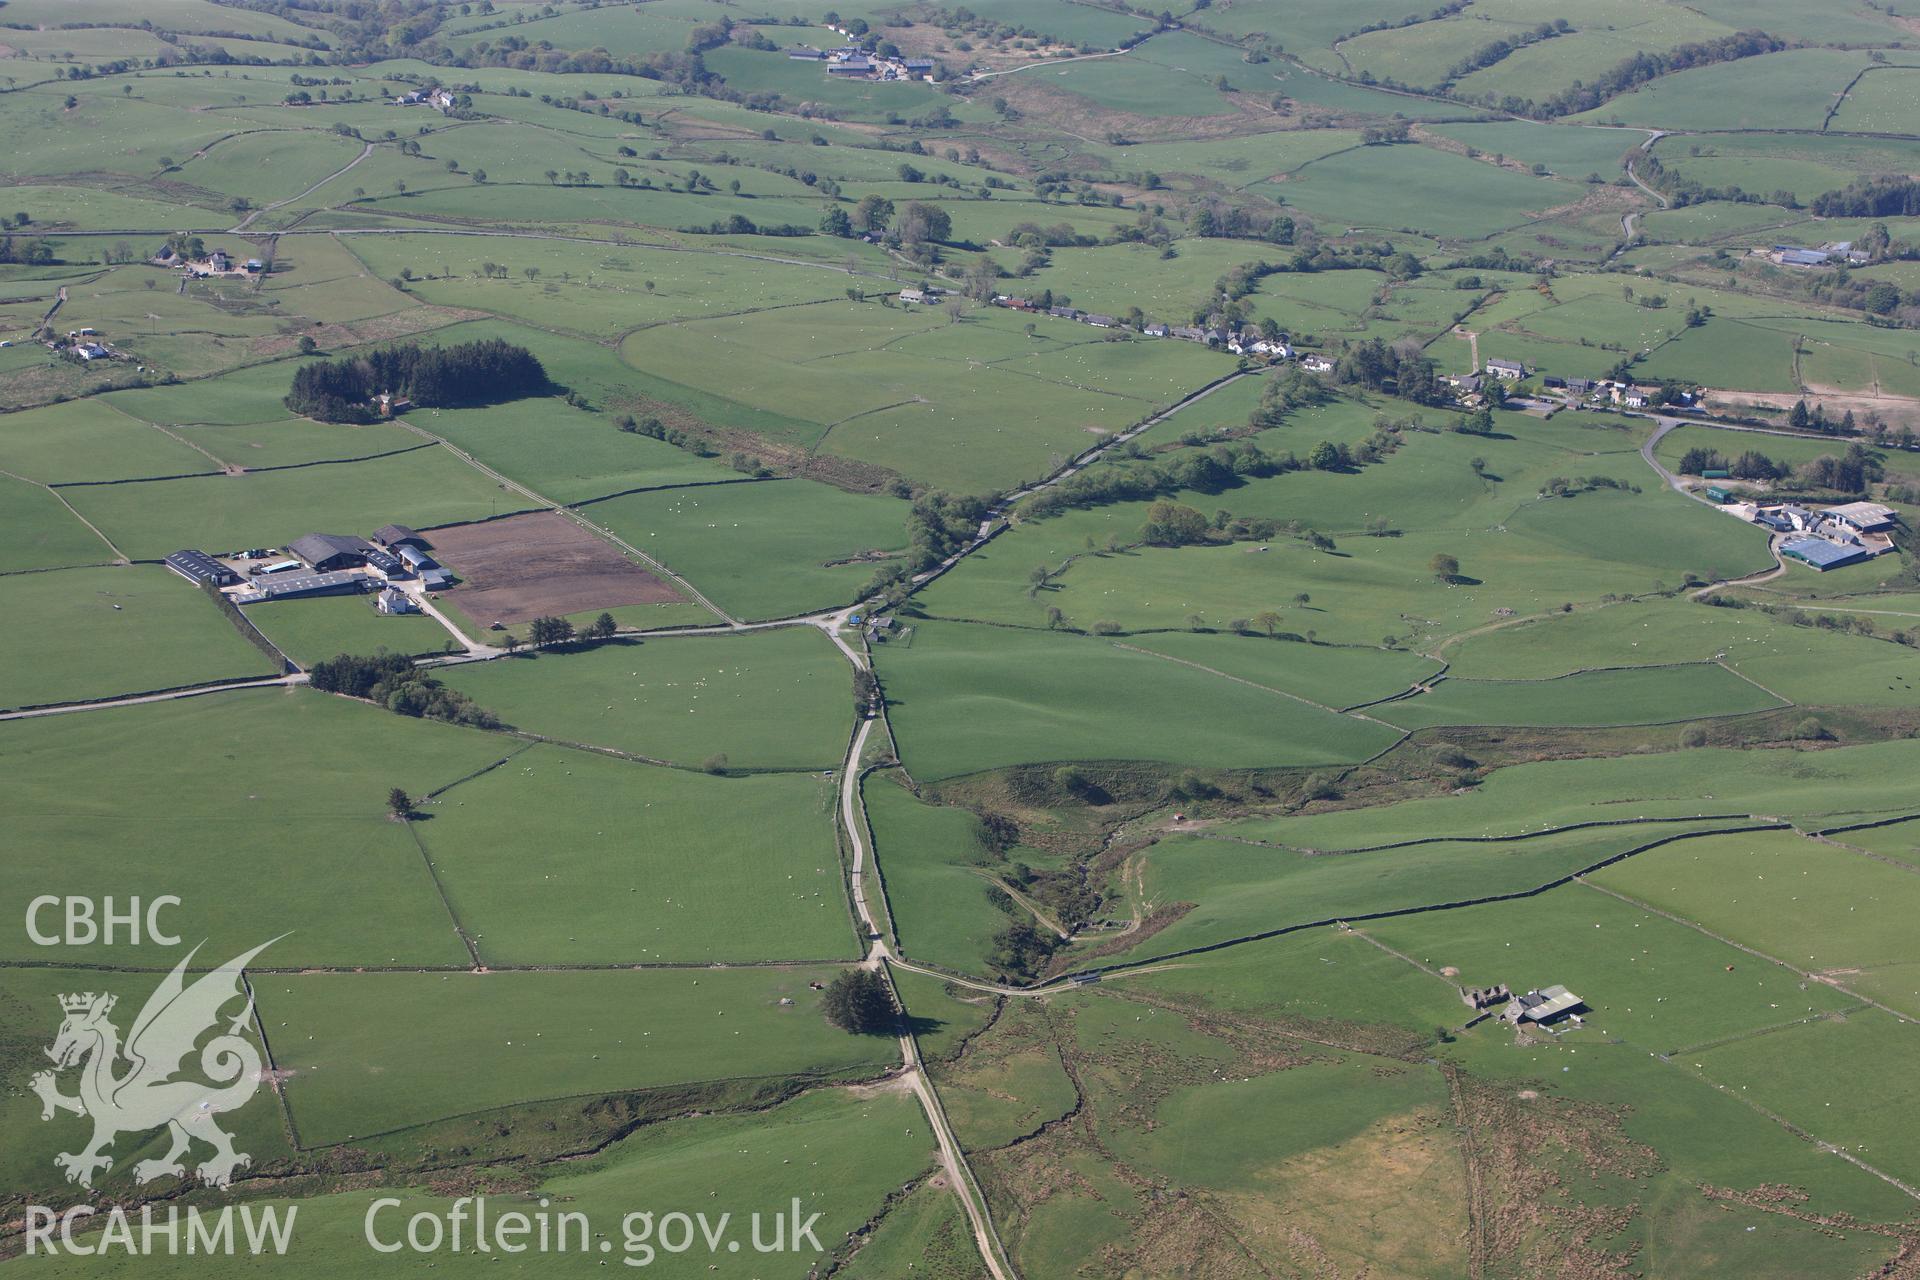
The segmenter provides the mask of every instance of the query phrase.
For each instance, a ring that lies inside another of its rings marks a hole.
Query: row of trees
[[[401,344],[330,361],[306,364],[296,371],[285,404],[294,413],[333,422],[370,422],[377,416],[370,401],[382,392],[407,398],[424,407],[447,407],[493,403],[522,397],[547,394],[554,389],[541,362],[528,350],[497,339],[486,339],[445,348]]]
[[[310,686],[319,691],[343,694],[375,702],[400,715],[437,719],[478,728],[495,729],[504,727],[494,714],[472,702],[467,694],[442,686],[407,656],[383,652],[372,655],[341,654],[316,664],[309,672]]]

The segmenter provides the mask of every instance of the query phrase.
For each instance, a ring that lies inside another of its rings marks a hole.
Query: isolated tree
[[[1445,582],[1452,582],[1460,576],[1460,564],[1455,556],[1444,553],[1436,553],[1430,561],[1429,566],[1436,579]]]
[[[412,817],[415,811],[414,802],[405,790],[395,786],[390,791],[387,798],[387,804],[390,815],[403,820]]]
[[[874,1035],[885,1034],[892,1030],[897,1016],[896,1007],[885,981],[877,971],[868,969],[850,969],[842,972],[827,985],[821,1001],[822,1012],[831,1024],[851,1034]]]
[[[301,334],[298,341],[298,349],[301,355],[312,355],[318,348],[318,344],[312,336],[307,334]]]
[[[854,228],[852,220],[845,209],[836,204],[828,207],[821,220],[820,227],[822,234],[843,238],[852,236]]]
[[[1252,621],[1254,625],[1264,631],[1269,638],[1275,635],[1283,621],[1281,615],[1276,612],[1269,610],[1255,615]]]

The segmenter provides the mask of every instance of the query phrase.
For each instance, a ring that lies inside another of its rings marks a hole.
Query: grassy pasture
[[[1531,621],[1475,637],[1451,651],[1451,675],[1472,679],[1544,680],[1631,655],[1635,661],[1650,663],[1719,661],[1784,697],[1807,705],[1914,705],[1917,697],[1909,652],[1888,642],[1777,621],[1756,610],[1710,609],[1671,600],[1615,604]]]
[[[1847,1006],[1846,998],[1820,985],[1803,986],[1796,974],[1753,957],[1685,926],[1575,883],[1522,902],[1492,904],[1368,924],[1365,931],[1426,965],[1458,967],[1460,983],[1477,987],[1503,981],[1517,991],[1562,982],[1590,1007],[1586,1027],[1571,1033],[1570,1046],[1597,1049],[1596,1041],[1619,1040],[1639,1051],[1664,1053]],[[1579,1071],[1579,1056],[1568,1062]]]
[[[1595,883],[1695,921],[1716,932],[1806,970],[1830,974],[1841,985],[1852,987],[1856,977],[1871,978],[1883,972],[1910,974],[1920,960],[1920,947],[1904,924],[1920,897],[1920,878],[1909,870],[1791,832],[1758,832],[1687,841],[1652,852],[1596,874]],[[1920,1004],[1909,994],[1889,1002],[1911,1015],[1920,1016]],[[1850,834],[1837,838],[1853,844]]]
[[[452,907],[485,959],[492,965],[730,963],[858,958],[831,823],[832,784],[803,775],[723,779],[542,746],[516,755],[501,767],[436,796],[420,834]]]
[[[170,227],[187,219],[188,225],[199,224],[207,230],[231,223],[228,215],[124,191],[65,184],[15,186],[8,193],[17,211],[30,213],[36,225],[58,230],[107,230]]]
[[[314,130],[265,130],[234,135],[179,166],[178,179],[232,196],[244,196],[259,205],[294,197],[346,165],[360,153],[361,146],[353,140]]]
[[[1233,635],[1164,632],[1139,636],[1129,642],[1132,646],[1219,671],[1237,678],[1344,709],[1400,692],[1439,669],[1433,660],[1406,652],[1361,647],[1351,648],[1272,641],[1256,633]],[[1292,628],[1301,625],[1297,615],[1285,623]]]
[[[1369,713],[1406,728],[1454,724],[1599,726],[1604,725],[1653,724],[1708,717],[1736,715],[1788,705],[1719,664],[1695,664],[1588,671],[1540,681],[1444,679],[1429,692],[1376,707]]]
[[[124,415],[102,401],[78,400],[0,416],[0,467],[15,475],[44,483],[59,483],[200,474],[219,470],[213,460],[164,433]]]
[[[1907,1066],[1915,1049],[1916,1024],[1873,1009],[1850,1011],[1845,1017],[1821,1021],[1686,1054],[1687,1064],[1709,1079],[1787,1119],[1819,1140],[1834,1144],[1896,1177],[1909,1180],[1920,1172],[1916,1143],[1914,1076]],[[1835,1078],[1834,1065],[1846,1063],[1845,1078]]]
[[[1849,89],[1831,123],[1833,129],[1909,134],[1913,133],[1916,111],[1920,111],[1920,67],[1874,67]]]
[[[14,658],[0,675],[0,705],[7,708],[97,698],[277,673],[275,666],[222,616],[200,590],[159,565],[131,565],[0,576],[0,605],[10,617],[36,619],[14,642]]]
[[[1869,62],[1866,53],[1833,49],[1805,48],[1694,68],[1658,78],[1591,111],[1572,117],[1572,121],[1708,131],[1765,128],[1821,129],[1834,98]]]
[[[1303,848],[1352,849],[1431,837],[1460,838],[1516,835],[1579,823],[1760,814],[1819,824],[1823,815],[1904,814],[1907,808],[1891,805],[1880,779],[1917,752],[1903,741],[1835,749],[1755,752],[1709,749],[1584,760],[1529,763],[1501,768],[1468,793],[1407,800],[1386,806],[1272,819],[1250,819],[1237,828],[1242,836]]]
[[[650,639],[467,666],[445,673],[446,683],[468,693],[518,728],[563,740],[611,748],[694,767],[718,754],[742,769],[828,769],[844,754],[851,709],[848,668],[829,640],[815,628],[801,625],[740,635]]]
[[[569,1228],[568,1247],[539,1253],[543,1275],[600,1276],[609,1256],[678,1273],[748,1280],[765,1273],[766,1257],[745,1247],[731,1254],[725,1244],[752,1241],[749,1219],[757,1214],[766,1239],[797,1196],[803,1222],[819,1212],[814,1234],[830,1249],[872,1221],[896,1222],[890,1197],[915,1180],[934,1157],[917,1103],[907,1095],[830,1088],[751,1114],[694,1116],[651,1123],[585,1159],[543,1167],[520,1193],[489,1193],[489,1211],[502,1214],[510,1204],[532,1212],[535,1196],[553,1206],[550,1212],[580,1213],[606,1238],[611,1252],[599,1253],[597,1236],[581,1248],[576,1228]],[[322,1277],[403,1272],[418,1255],[374,1253],[367,1245],[367,1217],[376,1197],[394,1201],[375,1210],[374,1229],[379,1240],[402,1239],[413,1214],[431,1214],[441,1221],[454,1208],[453,1194],[397,1185],[325,1194],[298,1200],[299,1226],[280,1265],[297,1274]],[[623,1227],[642,1235],[633,1195],[639,1186],[648,1188],[651,1215],[700,1214],[722,1235],[716,1253],[699,1240],[683,1259],[660,1248],[658,1233],[630,1245]],[[432,1265],[458,1276],[486,1276],[501,1254],[470,1249],[438,1253]],[[207,1275],[208,1261],[183,1256],[141,1258],[124,1274]],[[917,1192],[912,1204],[961,1214],[951,1192],[938,1188]],[[476,1116],[462,1125],[480,1130],[532,1124],[526,1116]],[[781,1256],[828,1266],[831,1255],[803,1245]],[[730,1209],[716,1211],[709,1193],[716,1174],[725,1179]],[[90,1260],[89,1271],[122,1274],[110,1255]],[[69,1273],[68,1258],[47,1259],[51,1272]]]
[[[322,424],[305,418],[274,422],[176,427],[172,432],[230,466],[256,469],[368,458],[422,447],[424,443],[418,436],[392,423],[354,424]]]
[[[1146,760],[1227,768],[1351,762],[1373,755],[1395,741],[1392,730],[1337,714],[1093,638],[996,627],[918,623],[910,645],[882,649],[879,663],[906,767],[918,779],[936,779],[1014,764],[1078,760]],[[1116,704],[1105,690],[1130,689],[1126,704]]]
[[[1118,504],[1022,526],[979,553],[924,592],[934,614],[1041,625],[1048,607],[1060,608],[1077,627],[1108,619],[1127,631],[1187,627],[1191,616],[1216,629],[1267,609],[1282,609],[1288,628],[1341,644],[1374,645],[1387,635],[1424,644],[1495,620],[1501,608],[1523,616],[1679,581],[1683,573],[1732,574],[1765,567],[1764,543],[1758,533],[1669,493],[1609,490],[1557,500],[1499,496],[1535,477],[1607,474],[1638,485],[1645,469],[1634,457],[1516,450],[1526,470],[1502,471],[1501,442],[1423,436],[1383,463],[1349,476],[1300,471],[1216,495],[1181,495],[1204,511],[1215,507],[1317,524],[1320,511],[1339,521],[1334,551],[1317,550],[1298,540],[1086,554],[1085,539],[1136,541],[1145,504]],[[1352,529],[1378,511],[1404,530],[1400,537],[1359,537]],[[1464,577],[1451,584],[1435,580],[1428,564],[1436,552],[1458,557]],[[1483,481],[1464,464],[1476,446],[1486,451],[1487,471],[1503,481]],[[1029,571],[1041,563],[1054,573],[1045,590],[1029,596]],[[1313,601],[1309,611],[1285,610],[1285,604],[1303,592]],[[1438,528],[1413,523],[1430,511],[1447,522]],[[1444,484],[1419,493],[1419,483],[1436,475]],[[1288,494],[1312,494],[1291,505],[1277,501]],[[1391,500],[1409,492],[1411,508]],[[1304,450],[1314,436],[1293,437]]]
[[[1536,178],[1425,147],[1389,146],[1349,151],[1302,167],[1274,192],[1315,217],[1326,233],[1338,234],[1343,228],[1420,232],[1452,240],[1473,240],[1524,223],[1580,199],[1584,189],[1550,178]]]
[[[257,999],[284,1068],[297,1073],[285,1092],[306,1141],[325,1145],[517,1102],[659,1087],[696,1081],[852,1071],[873,1072],[894,1060],[891,1039],[849,1036],[824,1022],[808,982],[829,980],[836,969],[800,968],[280,976],[261,984]]]
[[[168,922],[181,937],[228,956],[284,932],[267,963],[276,965],[463,964],[467,958],[409,832],[386,817],[386,791],[396,785],[417,796],[491,764],[512,746],[498,737],[398,715],[301,689],[239,692],[0,724],[0,752],[7,759],[3,791],[18,841],[6,895],[16,916],[33,893],[142,895],[176,894],[184,900]],[[69,960],[145,966],[163,963],[153,952],[117,942],[68,949]],[[15,959],[46,956],[17,933],[4,952]],[[76,787],[83,775],[113,779],[112,787]]]
[[[895,551],[904,546],[906,503],[885,496],[852,494],[797,478],[744,485],[704,486],[622,496],[582,508],[586,517],[679,572],[723,608],[743,618],[764,619],[790,616],[851,601],[873,574],[874,565],[856,558]]]
[[[75,507],[133,557],[159,558],[185,546],[218,551],[245,546],[279,546],[309,531],[366,533],[390,521],[423,528],[510,512],[528,505],[444,451],[418,450],[394,457],[278,471],[80,487],[65,491]]]
[[[55,493],[41,486],[6,475],[0,478],[0,570],[7,573],[105,563],[116,558],[112,549],[69,510]]]
[[[1236,839],[1234,823],[1211,828],[1205,836],[1177,836],[1157,843],[1139,856],[1142,908],[1190,902],[1194,908],[1132,950],[1132,958],[1155,957],[1309,922],[1419,907],[1533,889],[1638,846],[1684,832],[1690,827],[1663,823],[1630,825],[1548,834],[1526,839],[1485,843],[1445,841],[1377,851],[1331,854],[1248,844]]]
[[[740,479],[739,473],[721,463],[640,434],[620,432],[614,424],[614,415],[578,410],[554,398],[516,402],[510,411],[497,408],[415,411],[407,416],[415,425],[442,437],[485,464],[557,502],[570,503],[624,491]]]
[[[986,875],[1005,871],[1007,858],[995,854],[983,840],[978,818],[965,809],[922,803],[895,778],[875,774],[863,783],[863,799],[875,846],[886,851],[882,868],[889,907],[902,954],[909,959],[965,972],[985,972],[984,960],[993,936],[1014,918],[988,901]],[[1017,852],[1010,857],[1031,857]]]
[[[249,620],[293,661],[304,668],[342,653],[371,654],[379,650],[411,655],[439,653],[450,638],[443,626],[423,614],[385,615],[377,612],[371,595],[282,600],[251,606],[245,612]]]
[[[679,253],[641,247],[468,237],[381,235],[353,237],[350,247],[377,276],[388,279],[407,267],[425,276],[409,287],[415,296],[437,304],[471,308],[537,325],[579,332],[595,338],[656,323],[840,297],[848,282],[844,273],[719,255]],[[484,263],[498,260],[511,270],[507,278],[485,279],[479,272]]]

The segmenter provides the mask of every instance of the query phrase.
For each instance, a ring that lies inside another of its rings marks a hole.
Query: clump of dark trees
[[[896,1028],[897,1008],[885,981],[878,972],[868,969],[844,970],[828,984],[822,996],[821,1006],[823,1014],[832,1025],[852,1034],[888,1034]]]
[[[294,413],[326,421],[356,423],[373,422],[378,414],[372,400],[381,393],[405,398],[422,407],[462,407],[548,394],[555,390],[541,362],[528,350],[497,339],[486,339],[443,348],[401,344],[335,360],[306,364],[296,372],[285,403]]]
[[[466,694],[447,688],[427,675],[410,657],[385,652],[372,655],[341,654],[316,664],[309,672],[310,687],[323,692],[338,693],[373,701],[400,715],[437,719],[478,728],[494,729],[504,727],[493,713],[473,703]]]
[[[1682,457],[1678,470],[1685,474],[1701,475],[1710,470],[1725,470],[1734,479],[1762,481],[1791,480],[1794,486],[1805,489],[1857,494],[1867,492],[1870,484],[1883,478],[1884,465],[1879,457],[1857,442],[1849,445],[1842,456],[1824,455],[1795,466],[1781,463],[1758,451],[1749,450],[1731,459],[1714,450],[1697,447],[1689,449]]]

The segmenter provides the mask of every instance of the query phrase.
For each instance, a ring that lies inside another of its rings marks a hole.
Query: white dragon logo
[[[102,1152],[122,1133],[143,1133],[166,1125],[171,1145],[161,1158],[138,1161],[133,1170],[137,1183],[187,1173],[181,1159],[195,1137],[214,1148],[214,1155],[196,1170],[207,1186],[226,1187],[237,1169],[251,1165],[251,1157],[234,1150],[232,1139],[215,1124],[215,1116],[242,1107],[257,1092],[262,1078],[260,1053],[242,1034],[254,1005],[241,980],[244,968],[271,940],[186,985],[183,974],[199,947],[183,958],[143,1005],[122,1047],[118,1030],[108,1018],[117,997],[89,992],[59,996],[64,1018],[54,1043],[46,1052],[57,1066],[34,1075],[30,1085],[41,1100],[43,1121],[62,1110],[93,1119],[93,1139],[78,1153],[60,1153],[54,1159],[69,1181],[91,1189],[96,1171],[111,1170],[114,1161]],[[200,1069],[213,1085],[174,1079],[204,1033],[219,1026],[221,1007],[246,994],[247,1006],[199,1051]],[[77,1097],[59,1094],[55,1072],[81,1066]],[[123,1075],[115,1072],[122,1059],[131,1066]]]

